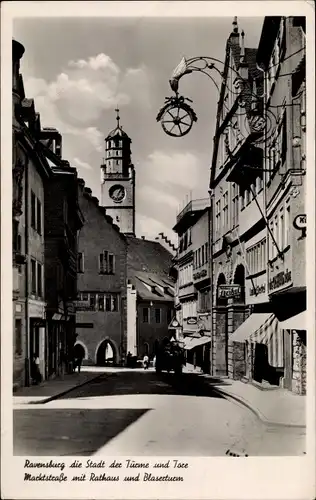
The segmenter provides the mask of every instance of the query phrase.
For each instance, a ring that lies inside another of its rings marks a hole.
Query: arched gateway
[[[118,348],[114,342],[110,338],[106,338],[100,342],[96,349],[95,359],[96,365],[101,366],[114,365],[118,365],[119,355]]]

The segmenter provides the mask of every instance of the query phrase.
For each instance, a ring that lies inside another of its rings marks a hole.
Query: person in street
[[[126,364],[127,367],[131,367],[132,363],[132,355],[130,351],[129,351],[127,355]]]
[[[82,362],[83,360],[82,355],[81,353],[77,353],[74,361],[74,371],[75,371],[77,367],[78,369],[78,373],[80,373],[81,369]]]
[[[37,353],[34,353],[33,355],[31,371],[31,375],[33,380],[33,383],[38,384],[40,384],[42,381],[42,376],[41,374],[39,365],[40,363],[39,357]]]
[[[143,359],[143,364],[144,370],[147,370],[149,366],[149,358],[147,354],[146,354]]]

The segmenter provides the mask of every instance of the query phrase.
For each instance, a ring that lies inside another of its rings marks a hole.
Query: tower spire
[[[119,114],[119,110],[118,106],[115,110],[117,114],[116,118],[117,122],[117,127],[120,128],[120,118]]]

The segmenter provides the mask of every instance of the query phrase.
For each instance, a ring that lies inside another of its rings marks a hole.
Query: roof
[[[129,280],[134,286],[137,292],[138,297],[143,300],[150,300],[154,302],[164,302],[169,301],[173,303],[174,299],[174,289],[175,283],[167,276],[163,275],[159,275],[152,273],[132,271],[129,276]]]
[[[126,236],[128,244],[128,269],[135,271],[141,271],[166,275],[168,276],[172,261],[173,256],[167,249],[158,242],[130,236]]]
[[[169,275],[170,268],[172,267],[172,254],[163,246],[158,242],[130,236],[127,236],[128,247],[127,256],[127,268],[128,278],[135,287],[137,292],[138,297],[144,300],[159,301],[174,301],[174,282]]]
[[[106,138],[107,139],[113,138],[117,136],[122,137],[128,138],[129,139],[128,135],[123,131],[122,127],[118,126],[110,132]]]

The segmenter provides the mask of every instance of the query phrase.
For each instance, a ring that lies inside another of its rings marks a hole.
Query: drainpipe
[[[29,185],[28,164],[27,160],[25,167],[25,194],[24,192],[25,205],[24,209],[25,215],[25,254],[26,258],[25,265],[25,349],[25,386],[29,387],[30,383],[30,352],[29,311],[29,305],[28,301],[29,291],[29,212],[28,193]]]

